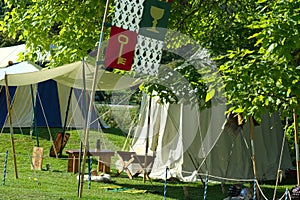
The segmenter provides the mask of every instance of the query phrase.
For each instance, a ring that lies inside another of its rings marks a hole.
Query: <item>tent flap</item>
[[[5,85],[4,75],[7,74],[9,86],[18,86],[34,84],[52,79],[60,83],[70,87],[82,89],[85,87],[87,90],[91,90],[93,82],[94,66],[86,62],[79,61],[71,64],[64,65],[60,67],[48,69],[44,69],[40,70],[37,66],[33,64],[28,62],[24,62],[0,69],[0,85]],[[128,76],[125,76],[109,72],[103,69],[99,69],[98,74],[97,86],[96,90],[119,90],[129,88],[137,85],[142,82],[138,79],[132,78]],[[83,66],[85,73],[85,83],[83,80]]]
[[[151,102],[151,110],[147,105],[145,111],[140,113],[140,119],[135,132],[135,137],[132,144],[132,150],[140,154],[145,153],[145,135],[149,129],[149,143],[153,143],[154,133],[157,141],[155,150],[156,157],[150,177],[165,179],[165,168],[169,167],[168,177],[176,177],[184,181],[192,181],[207,173],[219,180],[237,180],[253,179],[254,175],[251,157],[249,124],[247,123],[239,130],[238,134],[231,133],[229,129],[224,129],[226,105],[215,105],[208,109],[201,111],[196,105],[170,104],[163,105],[156,103],[157,99],[153,98]],[[284,171],[292,166],[292,164],[287,143],[283,139],[284,134],[282,125],[277,113],[271,115],[267,113],[262,117],[262,123],[254,129],[254,141],[256,154],[258,177],[261,180],[275,180],[279,168]],[[280,155],[282,146],[284,144],[282,161],[281,166],[279,166]],[[149,98],[143,98],[142,105],[149,103]],[[150,112],[150,122],[148,124],[147,117]]]

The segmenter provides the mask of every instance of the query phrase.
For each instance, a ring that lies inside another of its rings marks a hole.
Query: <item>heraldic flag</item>
[[[104,65],[108,68],[115,68],[128,71],[132,69],[138,73],[141,73],[151,75],[157,75],[162,53],[163,43],[165,36],[171,5],[171,0],[164,1],[154,0],[115,0],[115,10],[108,44],[105,55]]]

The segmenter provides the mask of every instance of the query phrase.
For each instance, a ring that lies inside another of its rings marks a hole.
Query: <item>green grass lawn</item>
[[[62,131],[59,129],[51,129],[51,134],[48,133],[47,129],[39,129],[39,145],[44,148],[43,166],[43,170],[39,171],[31,169],[31,159],[33,148],[36,144],[36,139],[34,136],[30,137],[29,133],[29,129],[24,129],[21,134],[20,130],[15,130],[14,138],[17,163],[18,180],[15,175],[11,144],[11,138],[9,133],[0,133],[0,179],[2,183],[0,186],[0,199],[77,199],[78,185],[77,174],[67,172],[67,156],[65,152],[61,158],[55,158],[49,157],[49,153],[51,145],[50,136],[54,138],[57,132]],[[136,199],[151,200],[164,198],[164,181],[160,180],[155,180],[143,182],[142,178],[138,177],[132,180],[128,179],[125,173],[118,177],[113,177],[116,172],[114,163],[116,157],[113,158],[111,171],[112,183],[106,183],[92,182],[89,189],[89,185],[86,181],[83,186],[82,199]],[[203,195],[204,187],[201,182],[193,183],[185,183],[175,180],[168,180],[167,187],[167,199],[203,199]],[[127,135],[116,129],[109,129],[100,137],[110,143],[106,146],[114,150],[121,150]],[[211,200],[227,198],[228,187],[232,184],[229,183],[225,185],[225,194],[222,193],[220,184],[209,184],[208,188],[207,199]],[[68,131],[71,135],[65,149],[79,148],[80,144],[80,135],[74,131]],[[268,199],[272,199],[274,187],[266,183],[261,185]],[[277,198],[281,197],[287,187],[291,188],[295,185],[292,184],[288,185],[280,185],[278,189]],[[3,182],[5,153],[8,149],[8,156],[6,180],[3,186]],[[95,170],[98,161],[94,160],[92,165]],[[46,171],[46,164],[50,164],[50,169]],[[185,197],[184,187],[187,192]]]

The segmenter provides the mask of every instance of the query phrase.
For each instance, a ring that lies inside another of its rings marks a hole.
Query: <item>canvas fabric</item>
[[[0,48],[0,69],[7,66],[9,61],[13,61],[11,62],[15,63],[19,61],[19,54],[25,52],[25,44],[20,44],[22,45],[17,45],[8,47],[4,47]]]
[[[24,73],[14,74],[8,74],[8,86],[20,86],[33,84],[45,81],[50,79],[54,79],[55,81],[70,87],[78,88],[83,90],[83,81],[82,76],[83,64],[85,65],[85,69],[86,77],[85,82],[87,90],[91,90],[93,83],[93,77],[95,66],[87,62],[78,61],[73,63],[64,65],[56,68],[46,69]],[[141,80],[136,78],[132,78],[128,76],[124,76],[117,74],[101,69],[99,69],[96,90],[108,90],[110,91],[115,90],[119,90],[129,88],[137,85],[141,83]],[[5,80],[0,78],[0,85],[5,85]],[[4,69],[0,69],[0,75],[2,70]]]
[[[250,138],[249,123],[246,123],[237,135],[234,134],[224,128],[226,105],[214,105],[212,108],[201,111],[194,105],[172,104],[158,104],[155,100],[151,100],[151,111],[147,111],[140,113],[140,119],[136,129],[134,139],[132,145],[132,151],[137,151],[142,154],[145,150],[145,139],[146,131],[149,130],[149,144],[151,148],[157,151],[152,154],[156,154],[156,158],[151,172],[150,177],[155,178],[164,179],[166,175],[166,167],[169,167],[167,178],[174,177],[184,181],[194,181],[199,180],[201,174],[204,179],[206,174],[216,177],[210,179],[219,181],[230,180],[253,180],[254,176],[251,157],[252,154]],[[278,114],[272,114],[266,113],[262,118],[262,123],[258,126],[254,126],[254,146],[257,164],[257,171],[259,180],[275,180],[277,175],[278,169],[284,171],[292,167],[291,159],[288,148],[287,142],[283,140],[284,133],[282,125]],[[284,143],[281,166],[279,164],[282,142]],[[151,117],[151,122],[147,122],[147,116],[149,112]],[[149,103],[149,98],[143,98],[145,104]],[[153,147],[154,138],[157,142],[156,148]],[[153,136],[154,132],[158,137],[158,139]],[[150,109],[147,105],[145,109]],[[150,131],[152,128],[155,132]]]
[[[37,126],[42,127],[63,127],[65,120],[68,107],[68,102],[70,90],[71,88],[65,85],[56,82],[52,80],[41,83],[39,93],[38,91],[37,84],[32,85],[33,89],[31,90],[30,86],[18,86],[12,98],[11,110],[12,118],[12,127],[34,127],[34,113],[33,105],[36,105],[37,113],[36,111]],[[74,89],[71,95],[71,99],[68,116],[66,123],[66,127],[84,128],[86,116],[83,115],[86,113],[83,109],[84,106],[82,102],[85,97],[82,90]],[[98,117],[94,109],[92,109],[91,123],[90,128],[93,129],[99,129],[100,125],[98,122]],[[9,127],[9,121],[7,118],[7,110],[3,117],[5,117],[3,125],[5,127]],[[6,105],[6,102],[3,102],[3,109]],[[34,102],[32,102],[32,94],[34,98]],[[1,98],[5,96],[0,96]],[[1,123],[0,127],[2,127]]]
[[[13,96],[11,96],[12,101],[11,110],[12,126],[15,127],[31,127],[33,122],[33,105],[30,86],[19,86],[21,87],[17,87],[15,92]],[[32,90],[34,97],[36,94],[36,85],[32,85]],[[9,121],[6,115],[5,125],[3,126],[9,127]],[[6,102],[0,106],[6,106]]]
[[[11,65],[11,66],[3,68],[0,68],[0,80],[3,80],[5,77],[5,73],[6,75],[13,74],[20,74],[34,72],[40,71],[41,67],[39,67],[39,66],[27,61],[26,61],[24,62],[23,62]]]

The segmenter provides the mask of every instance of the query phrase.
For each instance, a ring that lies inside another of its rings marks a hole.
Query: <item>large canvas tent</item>
[[[1,105],[0,114],[0,127],[9,125],[7,120],[7,112],[5,88],[5,75],[6,73],[11,99],[12,122],[13,127],[30,127],[33,122],[34,112],[38,126],[43,126],[62,127],[66,118],[67,109],[71,111],[67,118],[66,125],[73,127],[80,128],[84,127],[85,116],[86,112],[81,108],[87,108],[89,101],[83,91],[90,91],[92,87],[92,81],[94,70],[94,66],[87,62],[82,62],[78,62],[51,69],[42,69],[38,66],[32,63],[27,62],[23,62],[4,68],[0,68],[0,101]],[[118,75],[101,69],[98,75],[97,90],[118,90],[131,87],[139,83],[138,81],[129,77]],[[91,114],[95,120],[96,110]],[[72,99],[70,104],[68,99]],[[36,108],[35,113],[33,107]],[[97,124],[93,120],[91,122]]]
[[[254,176],[249,132],[249,125],[247,122],[242,128],[236,129],[229,126],[224,126],[226,119],[225,112],[227,107],[220,104],[214,105],[210,108],[202,111],[194,104],[187,105],[181,104],[161,104],[157,103],[158,99],[148,97],[143,99],[138,125],[136,129],[132,144],[131,149],[139,154],[145,154],[146,141],[149,144],[148,155],[156,154],[150,177],[155,178],[165,178],[166,174],[166,167],[168,167],[168,177],[175,177],[187,181],[192,181],[199,180],[200,176],[204,176],[208,174],[218,180],[253,180]],[[279,169],[284,171],[292,166],[291,160],[287,144],[283,139],[284,134],[282,125],[277,114],[271,115],[267,114],[262,117],[262,121],[259,125],[254,127],[254,144],[256,155],[258,176],[259,180],[275,180]]]
[[[82,90],[78,89],[71,90],[71,88],[58,83],[52,80],[48,80],[43,82],[35,84],[34,86],[9,86],[9,92],[12,100],[11,103],[12,127],[30,127],[34,125],[37,127],[57,127],[61,128],[64,127],[64,119],[67,117],[67,127],[82,128],[83,124],[82,125],[84,114],[82,98],[83,99]],[[0,116],[0,127],[9,127],[9,121],[7,117],[8,115],[6,103],[6,92],[4,86],[0,88],[0,101],[1,105]],[[97,119],[98,117],[95,109],[93,109],[92,118]],[[71,95],[72,103],[68,106],[68,95]],[[102,128],[108,127],[103,120],[100,124]],[[97,129],[99,124],[95,122],[91,126]],[[68,109],[72,111],[68,116],[66,114]]]

